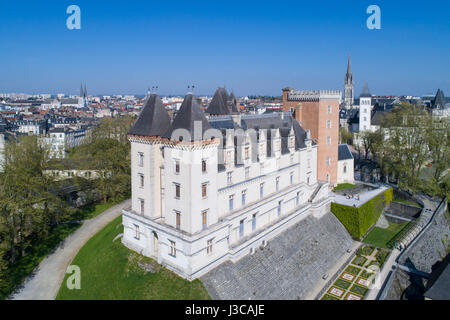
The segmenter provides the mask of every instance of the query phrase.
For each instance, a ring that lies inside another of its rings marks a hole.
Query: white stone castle
[[[185,278],[191,280],[199,277],[227,260],[235,261],[249,254],[310,214],[320,215],[328,211],[331,200],[328,195],[328,183],[317,181],[317,147],[310,135],[289,113],[275,113],[259,115],[245,115],[239,113],[234,96],[229,97],[225,89],[218,89],[205,115],[192,93],[187,95],[172,122],[156,93],[149,95],[140,116],[129,133],[131,147],[132,207],[123,211],[124,236],[122,241],[128,247],[155,260]]]

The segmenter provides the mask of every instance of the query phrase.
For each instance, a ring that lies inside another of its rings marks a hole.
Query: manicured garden
[[[120,239],[114,240],[116,236],[123,232],[122,217],[118,217],[88,241],[81,249],[71,264],[81,267],[81,289],[68,290],[66,282],[69,275],[66,275],[56,299],[67,300],[77,300],[81,299],[90,300],[96,299],[149,300],[158,299],[167,300],[199,300],[210,299],[209,295],[201,282],[197,280],[190,282],[159,265],[153,260],[128,249],[122,244]],[[153,268],[153,273],[145,270],[140,267],[143,263]]]
[[[377,265],[376,266],[381,269],[390,253],[390,251],[381,248],[377,248],[371,245],[365,245],[357,251],[356,256],[352,261],[339,276],[337,280],[331,285],[321,299],[322,300],[363,300],[367,293],[368,293],[371,281],[371,277],[374,275],[374,271],[371,266]]]

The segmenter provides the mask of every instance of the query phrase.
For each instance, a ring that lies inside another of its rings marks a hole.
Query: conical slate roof
[[[162,104],[161,100],[157,94],[151,94],[147,99],[144,107],[139,116],[137,120],[129,132],[129,134],[133,135],[144,136],[162,136],[167,130],[170,126],[170,117],[168,113]]]
[[[228,107],[228,95],[225,89],[223,88],[218,88],[215,93],[206,111],[206,113],[210,114],[211,115],[226,115],[230,114],[230,111]]]
[[[209,129],[211,129],[211,127],[195,98],[192,94],[188,94],[185,98],[169,129],[165,133],[163,137],[171,139],[174,131],[178,129],[184,129],[189,132],[191,137],[191,141],[197,141],[202,140],[204,132]],[[194,127],[196,124],[196,122],[201,122],[201,132],[194,132]]]
[[[442,90],[438,89],[438,90],[433,103],[433,108],[443,108],[445,104],[445,97]]]
[[[371,96],[368,86],[367,81],[364,86],[363,90],[360,96],[361,97],[371,97]]]

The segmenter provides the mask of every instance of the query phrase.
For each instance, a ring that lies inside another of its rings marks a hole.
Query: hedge
[[[335,203],[331,203],[331,210],[333,213],[345,227],[352,237],[356,239],[361,239],[378,220],[385,206],[389,205],[393,198],[393,189],[391,188],[373,198],[358,208],[350,206]]]

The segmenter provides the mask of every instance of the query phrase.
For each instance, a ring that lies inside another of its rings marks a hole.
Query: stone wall
[[[300,299],[306,295],[322,277],[346,252],[353,244],[352,239],[343,226],[330,211],[319,218],[310,215],[269,242],[266,247],[257,249],[255,253],[244,257],[235,263],[229,262],[224,263],[203,276],[201,280],[213,299],[238,300],[259,299],[263,300],[274,299]]]

